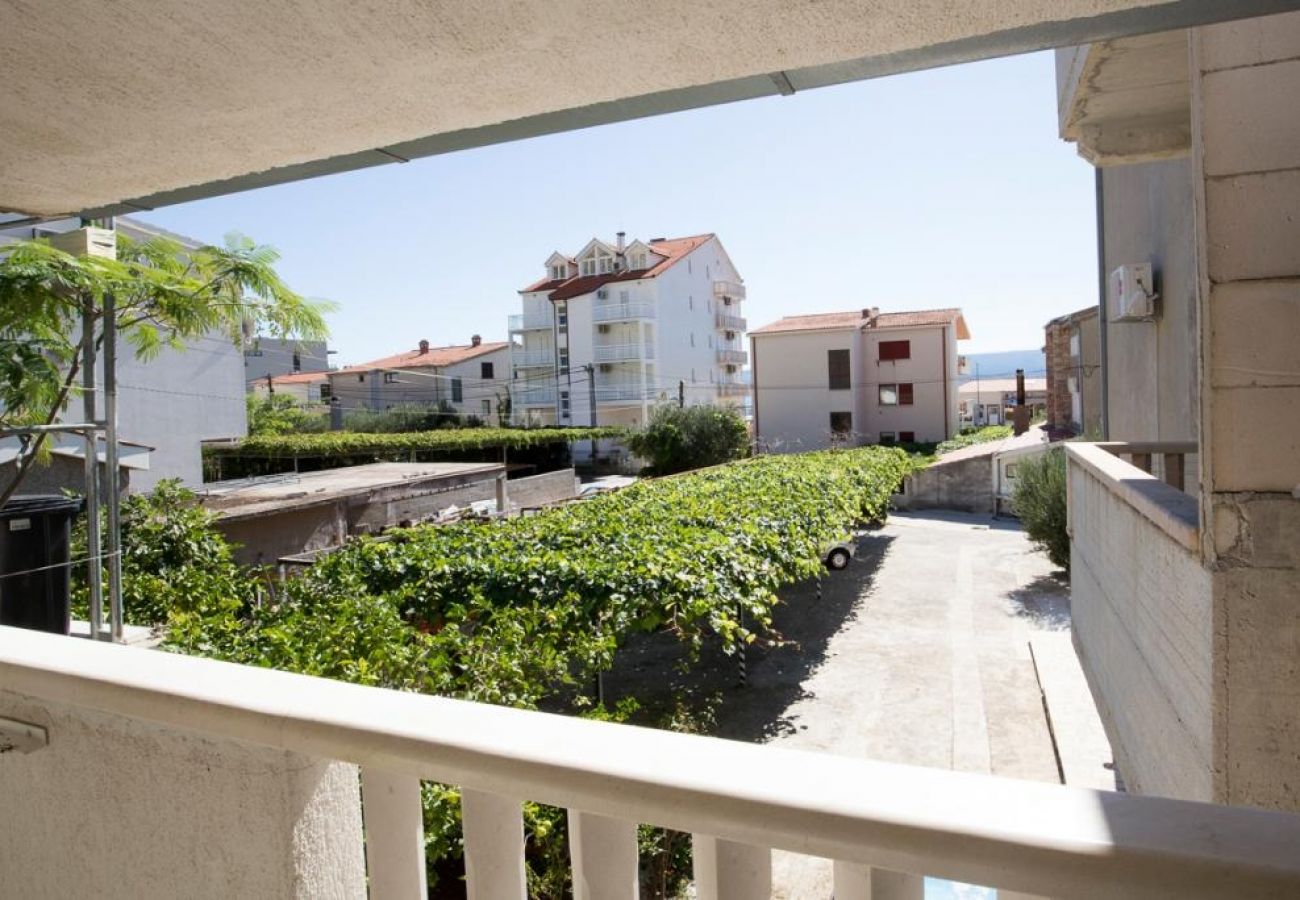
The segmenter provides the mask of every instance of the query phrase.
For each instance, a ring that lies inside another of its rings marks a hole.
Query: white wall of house
[[[508,347],[504,347],[436,370],[440,399],[445,400],[463,417],[476,416],[491,424],[495,424],[495,418],[501,400],[505,395],[510,363]],[[459,379],[460,388],[457,401],[454,379]]]

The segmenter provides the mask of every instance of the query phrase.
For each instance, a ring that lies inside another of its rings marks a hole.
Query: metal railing
[[[539,313],[515,314],[509,316],[509,331],[514,332],[533,330],[550,330],[554,324],[554,316],[550,311]]]
[[[532,367],[553,367],[556,361],[554,349],[548,348],[539,350],[514,351],[511,355],[511,359],[514,366],[523,368]]]
[[[1137,897],[1300,897],[1300,815],[1131,795],[863,760],[467,702],[0,627],[0,685],[28,701],[75,705],[78,709],[150,723],[151,728],[206,737],[218,750],[248,744],[360,766],[370,897],[423,897],[426,891],[420,791],[422,779],[461,788],[467,894],[471,900],[522,898],[526,894],[522,803],[525,799],[568,809],[576,897],[635,899],[638,879],[637,823],[651,824],[693,834],[697,897],[754,900],[770,896],[772,848],[835,860],[835,900],[870,898],[873,867],[915,879],[923,874],[1056,898]],[[145,853],[156,837],[147,827],[125,827],[113,837],[128,859]],[[65,832],[50,836],[71,846],[79,827],[79,810],[68,807],[48,818]],[[202,756],[174,760],[202,779]]]
[[[593,357],[596,362],[612,362],[626,360],[653,360],[656,356],[653,342],[596,343],[593,348]]]
[[[726,348],[719,348],[716,350],[717,362],[725,364],[743,364],[747,362],[748,356],[747,351],[738,349]]]
[[[743,300],[747,294],[744,285],[735,282],[725,281],[715,281],[713,284],[714,297],[728,297],[735,300]]]
[[[556,393],[554,388],[531,388],[524,390],[516,391],[512,399],[518,406],[550,406],[556,403]]]
[[[593,307],[593,322],[631,321],[656,318],[656,310],[654,304],[645,302],[598,302]]]
[[[650,385],[636,381],[608,380],[604,381],[598,380],[594,383],[597,402],[622,401],[640,401],[654,397],[654,388]]]
[[[747,322],[746,318],[742,316],[729,314],[724,312],[715,312],[715,326],[717,330],[744,332],[747,327]]]
[[[750,385],[742,383],[719,383],[717,386],[717,393],[719,397],[730,397],[747,396],[750,392]]]

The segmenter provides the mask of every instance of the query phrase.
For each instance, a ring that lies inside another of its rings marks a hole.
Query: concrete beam
[[[494,2],[432,5],[411,0],[386,4],[360,17],[342,0],[314,4],[308,17],[300,5],[233,1],[215,11],[178,0],[126,0],[111,7],[89,0],[39,5],[0,0],[0,50],[5,88],[0,103],[0,209],[35,214],[114,215],[333,173],[622,120],[997,56],[1161,31],[1300,8],[1300,0],[1013,0],[975,4],[957,14],[939,0],[829,0],[824,3],[667,0],[654,6],[607,2],[583,5]]]

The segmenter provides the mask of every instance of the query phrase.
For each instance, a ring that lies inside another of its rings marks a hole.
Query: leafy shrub
[[[964,430],[958,437],[939,443],[935,449],[936,454],[940,456],[962,448],[976,444],[998,440],[1012,436],[1013,432],[1012,426],[1006,425],[992,425],[973,429]]]
[[[246,398],[248,433],[255,436],[270,436],[294,433],[321,432],[327,430],[329,422],[327,414],[309,409],[296,402],[292,397],[282,394],[272,394],[265,397],[249,394]]]
[[[398,404],[384,410],[357,409],[346,412],[343,419],[343,428],[347,431],[369,433],[395,433],[428,431],[450,428],[478,428],[485,423],[477,416],[460,417],[452,404],[444,400],[435,405],[415,403]]]
[[[648,460],[654,473],[662,475],[715,465],[747,456],[749,442],[748,431],[740,413],[729,407],[703,406],[679,407],[670,403],[655,407],[645,428],[628,436],[627,445],[632,452]]]
[[[1014,507],[1034,545],[1045,551],[1052,562],[1068,572],[1070,565],[1070,544],[1067,529],[1068,524],[1066,459],[1063,449],[1057,447],[1020,462],[1013,497]]]
[[[454,451],[488,449],[514,449],[597,438],[622,436],[624,429],[614,427],[588,428],[489,428],[485,427],[390,433],[335,431],[312,434],[255,435],[232,445],[204,447],[204,458],[275,457],[287,458],[320,456],[346,457],[393,454],[399,456],[428,451]]]

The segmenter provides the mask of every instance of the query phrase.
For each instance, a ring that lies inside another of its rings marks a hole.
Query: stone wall
[[[929,509],[943,509],[992,514],[994,510],[993,471],[993,451],[991,446],[986,454],[948,461],[941,460],[909,476],[905,482],[902,496],[896,495],[895,504],[898,508],[910,510]]]

